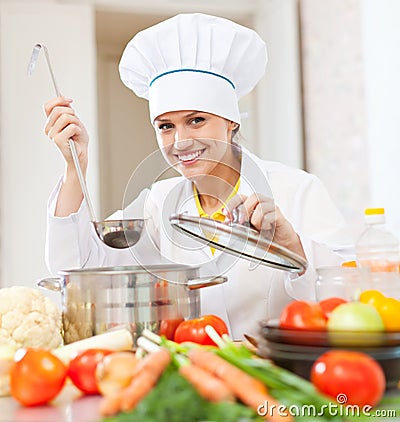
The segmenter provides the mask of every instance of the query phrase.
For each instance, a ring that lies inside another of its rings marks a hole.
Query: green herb
[[[162,421],[175,422],[195,422],[199,421],[226,422],[249,422],[262,420],[253,410],[239,403],[230,403],[226,402],[216,403],[212,403],[203,399],[191,385],[182,377],[179,374],[174,366],[172,364],[164,373],[155,387],[138,405],[135,410],[125,413],[121,413],[114,417],[105,419],[104,422],[131,422],[135,421],[146,422],[158,422]]]
[[[262,381],[267,387],[270,394],[289,409],[291,408],[297,411],[294,415],[300,414],[295,420],[314,420],[308,415],[303,419],[301,416],[303,411],[308,411],[312,412],[315,409],[319,421],[344,421],[343,417],[330,411],[330,405],[334,404],[330,399],[319,393],[312,383],[285,369],[277,366],[269,360],[257,358],[243,345],[238,346],[227,336],[219,337],[212,328],[205,328],[208,334],[219,347],[216,351],[217,354],[232,364],[238,367],[250,375]]]

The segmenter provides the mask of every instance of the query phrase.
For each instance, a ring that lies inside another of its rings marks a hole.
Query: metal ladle
[[[74,141],[69,138],[69,145],[78,176],[81,187],[88,209],[91,221],[95,228],[98,237],[107,245],[113,248],[122,249],[130,247],[137,243],[140,238],[144,225],[144,219],[111,220],[97,221],[86,184],[79,161]],[[31,76],[35,68],[40,50],[44,50],[46,60],[57,97],[61,96],[61,93],[56,82],[52,68],[47,47],[44,44],[38,43],[34,46],[28,68],[28,75]]]

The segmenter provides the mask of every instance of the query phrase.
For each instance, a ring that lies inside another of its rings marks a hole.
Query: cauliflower
[[[14,286],[0,289],[0,345],[6,344],[15,347],[33,347],[53,349],[56,348],[62,344],[62,336],[61,332],[62,322],[61,311],[51,300],[38,290],[32,288],[21,286]]]
[[[17,349],[11,346],[0,344],[0,397],[10,395],[10,378],[9,374],[13,361],[14,355]]]

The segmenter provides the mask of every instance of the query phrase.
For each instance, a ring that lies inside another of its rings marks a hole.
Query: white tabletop
[[[102,418],[98,411],[101,397],[97,395],[91,396],[81,396],[73,386],[67,385],[56,399],[49,405],[29,407],[24,407],[11,397],[0,397],[0,422],[100,422]]]

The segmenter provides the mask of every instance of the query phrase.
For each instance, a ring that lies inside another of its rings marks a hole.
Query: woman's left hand
[[[228,220],[243,224],[248,222],[262,234],[276,243],[288,249],[302,257],[306,258],[300,239],[290,223],[283,215],[280,210],[275,204],[272,198],[266,197],[259,194],[253,194],[247,197],[243,195],[237,195],[229,201],[225,209]]]

